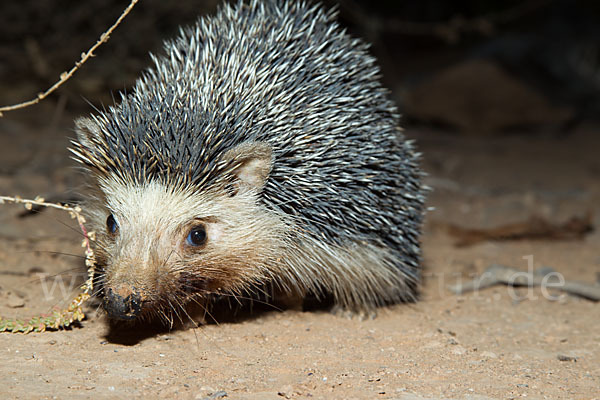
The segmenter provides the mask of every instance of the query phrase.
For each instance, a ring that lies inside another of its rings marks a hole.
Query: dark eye
[[[106,222],[107,229],[110,234],[114,234],[116,233],[118,229],[118,225],[113,215],[111,214],[110,214],[107,219]]]
[[[187,237],[187,243],[192,246],[202,246],[206,241],[207,237],[206,230],[204,225],[199,225],[192,228]]]

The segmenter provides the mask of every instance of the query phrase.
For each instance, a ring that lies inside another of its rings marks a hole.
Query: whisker
[[[209,292],[208,295],[214,295],[224,297],[235,300],[240,307],[244,305],[242,301],[256,302],[256,303],[270,307],[276,311],[283,312],[284,310],[265,300],[261,300],[260,298],[254,297],[250,295],[246,296],[238,294],[222,292],[214,293]],[[201,306],[208,311],[206,307],[199,303],[193,296],[190,300]],[[183,285],[182,288],[185,289],[194,289],[194,286],[189,286]],[[270,297],[269,293],[262,291],[265,296]],[[211,314],[211,318],[214,319]]]
[[[206,319],[207,314],[218,327],[220,325],[219,322],[214,315],[212,315],[208,309],[208,307],[201,303],[199,299],[192,297],[190,301],[201,307],[203,311],[203,319]]]
[[[190,316],[185,307],[182,303],[178,302],[178,304],[181,310],[187,317],[190,322],[197,328],[199,326],[197,322],[193,320],[194,319]],[[183,322],[180,317],[180,321],[183,326]]]
[[[24,254],[37,253],[55,255],[59,255],[77,258],[85,259],[86,257],[82,255],[78,254],[74,254],[56,251],[43,250],[31,249],[32,250],[27,250],[17,251],[14,253],[20,254]]]

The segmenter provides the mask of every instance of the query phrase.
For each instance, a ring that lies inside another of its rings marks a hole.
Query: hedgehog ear
[[[100,132],[100,129],[96,123],[92,119],[83,117],[76,119],[75,124],[76,132],[78,141],[83,147],[88,148],[93,148],[93,139],[99,136]]]
[[[258,190],[262,189],[272,169],[272,150],[269,144],[262,142],[252,142],[250,143],[243,143],[227,151],[223,157],[225,161],[230,161],[238,165],[235,169],[234,173],[238,180],[239,185]]]

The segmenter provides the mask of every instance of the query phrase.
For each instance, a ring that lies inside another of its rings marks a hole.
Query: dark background
[[[483,134],[511,132],[535,133],[541,131],[567,135],[572,126],[600,115],[600,3],[592,0],[464,1],[387,1],[325,0],[327,7],[338,6],[341,22],[351,33],[372,43],[372,51],[381,65],[385,84],[391,89],[404,117],[404,126],[425,125],[456,133]],[[62,71],[68,70],[113,22],[127,5],[128,1],[106,0],[70,1],[61,0],[4,1],[0,7],[0,104],[6,105],[28,100],[55,82]],[[86,101],[96,106],[111,104],[114,93],[131,87],[141,70],[150,65],[149,52],[160,53],[163,40],[176,34],[179,26],[193,23],[199,14],[214,12],[219,0],[169,2],[154,0],[142,0],[92,59],[62,88],[45,102],[55,103],[62,97],[61,106],[71,113],[88,113],[91,109]],[[488,115],[491,108],[496,115]]]

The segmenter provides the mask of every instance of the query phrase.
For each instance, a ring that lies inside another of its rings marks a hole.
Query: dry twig
[[[88,59],[94,56],[93,52],[101,45],[109,40],[111,34],[121,22],[130,12],[135,5],[140,0],[131,0],[131,2],[111,27],[101,35],[97,42],[86,52],[81,54],[81,59],[68,71],[61,73],[60,78],[57,82],[44,92],[38,94],[34,99],[13,105],[0,107],[0,117],[3,117],[3,112],[16,110],[24,108],[38,103],[52,93],[72,77],[72,76]]]
[[[472,18],[466,18],[459,15],[454,17],[448,21],[434,23],[416,22],[401,20],[395,18],[375,16],[368,13],[354,0],[341,0],[341,6],[356,23],[371,32],[371,41],[375,41],[379,33],[383,31],[417,36],[435,36],[444,40],[448,43],[457,43],[462,35],[466,33],[476,33],[484,35],[489,35],[495,32],[498,26],[517,20],[549,4],[553,0],[530,0],[518,3],[517,5],[498,12]]]
[[[86,248],[85,254],[86,258],[85,264],[88,269],[88,277],[85,283],[81,288],[83,292],[77,295],[65,309],[55,309],[49,314],[33,317],[29,320],[11,319],[5,319],[0,316],[0,332],[24,333],[35,332],[42,332],[48,329],[59,329],[69,327],[73,322],[82,320],[85,316],[81,307],[83,303],[89,299],[93,290],[93,278],[95,269],[95,256],[90,244],[90,241],[94,240],[94,232],[87,232],[84,225],[85,219],[81,213],[82,209],[78,206],[71,206],[62,204],[50,203],[45,202],[43,198],[37,197],[33,200],[23,199],[19,197],[0,196],[0,204],[8,203],[23,204],[27,210],[31,210],[34,205],[59,209],[68,212],[73,219],[76,219],[84,236],[82,246]]]
[[[520,286],[539,287],[549,285],[553,288],[575,295],[595,301],[600,301],[600,286],[578,282],[565,280],[559,284],[548,280],[549,274],[557,274],[553,269],[542,269],[533,273],[521,271],[510,267],[496,264],[492,264],[480,277],[471,281],[459,283],[448,287],[454,294],[462,294],[471,291],[477,291],[498,284],[505,284],[514,287]]]
[[[461,247],[473,245],[485,241],[529,240],[580,240],[587,234],[594,230],[591,211],[581,218],[577,216],[572,217],[567,221],[561,224],[557,224],[540,217],[534,216],[525,221],[507,224],[489,229],[473,229],[465,228],[454,225],[448,225],[448,232],[457,239],[455,246]]]

